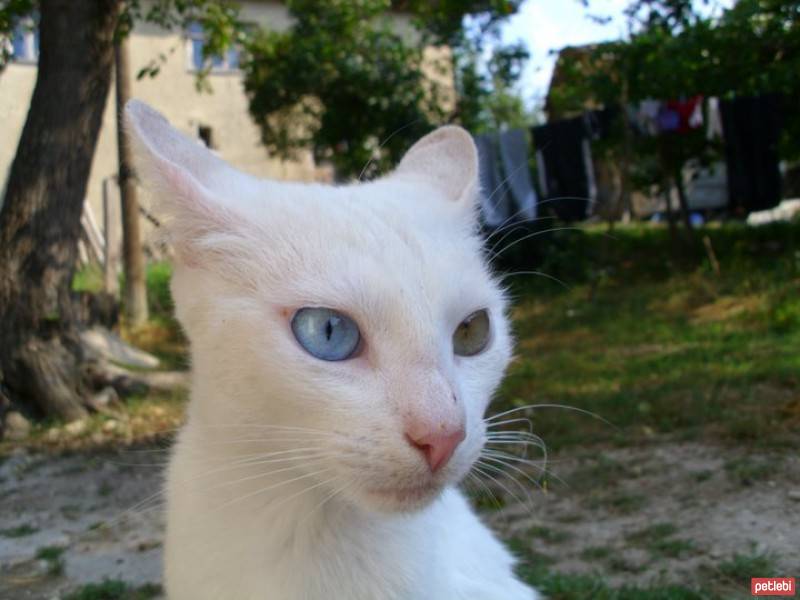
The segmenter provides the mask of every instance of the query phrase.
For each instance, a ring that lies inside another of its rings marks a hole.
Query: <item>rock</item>
[[[89,352],[97,358],[105,359],[111,362],[131,367],[148,369],[159,368],[160,360],[154,356],[136,348],[128,344],[118,336],[112,332],[103,328],[98,327],[81,332],[81,340]]]
[[[22,414],[16,411],[11,411],[6,414],[4,421],[4,438],[11,441],[20,441],[25,439],[29,436],[31,429],[31,424]]]
[[[88,402],[92,409],[103,414],[110,414],[115,415],[120,413],[123,408],[116,390],[114,387],[108,386],[98,393],[93,395]]]
[[[105,422],[102,427],[103,432],[108,433],[114,432],[117,428],[118,422],[112,419]]]
[[[80,420],[73,421],[64,426],[64,430],[69,436],[76,437],[83,433],[86,429],[86,421],[83,419],[78,419]]]
[[[796,490],[792,490],[788,492],[788,498],[794,501],[800,502],[800,489]]]

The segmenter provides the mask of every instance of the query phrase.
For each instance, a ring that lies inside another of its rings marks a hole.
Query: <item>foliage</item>
[[[529,54],[522,43],[495,47],[487,61],[483,59],[483,45],[473,36],[464,36],[463,40],[453,48],[454,79],[457,99],[456,115],[461,125],[475,133],[480,133],[496,131],[506,128],[528,127],[532,124],[532,117],[525,108],[522,98],[514,88]]]
[[[481,29],[486,30],[491,28],[503,19],[513,15],[519,8],[524,0],[446,0],[434,2],[427,0],[403,0],[393,3],[396,9],[406,10],[414,16],[417,27],[420,31],[428,32],[435,41],[452,45],[458,44],[462,34],[462,18],[466,15],[471,15],[479,20]]]
[[[268,150],[282,157],[292,157],[299,149],[312,148],[317,161],[330,161],[339,177],[371,175],[397,160],[409,143],[437,124],[448,120],[447,103],[453,104],[448,82],[452,69],[446,48],[438,47],[439,58],[433,59],[424,49],[446,41],[470,77],[460,89],[458,103],[465,99],[472,104],[463,112],[467,120],[481,121],[486,102],[493,102],[496,115],[520,114],[521,104],[506,86],[495,98],[489,94],[490,84],[518,76],[517,66],[524,52],[518,47],[501,52],[492,62],[492,71],[487,77],[476,70],[474,48],[457,46],[465,39],[460,29],[464,14],[479,12],[483,28],[516,11],[520,1],[486,0],[467,2],[400,2],[393,5],[406,11],[416,28],[404,28],[397,24],[398,15],[390,13],[390,0],[325,1],[291,0],[286,4],[295,22],[287,32],[260,32],[247,47],[250,59],[244,61],[245,79],[252,115],[261,128],[262,139]]]
[[[287,5],[295,22],[288,32],[261,32],[247,48],[252,60],[245,62],[245,86],[250,98],[250,111],[262,130],[262,139],[268,150],[285,157],[302,148],[312,146],[316,160],[331,162],[339,175],[355,175],[376,156],[376,164],[397,159],[409,136],[417,137],[442,118],[437,85],[427,85],[422,68],[423,52],[393,28],[385,13],[389,6],[387,0],[332,0],[324,2],[313,0],[291,0]],[[381,140],[387,140],[380,151]]]

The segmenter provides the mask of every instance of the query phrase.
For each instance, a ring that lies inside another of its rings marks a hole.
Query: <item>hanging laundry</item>
[[[679,133],[687,133],[702,127],[704,123],[703,110],[703,96],[698,95],[685,100],[673,100],[665,103],[659,119],[663,118],[670,128],[662,127],[661,132],[666,132],[673,131]]]
[[[722,119],[720,109],[720,100],[716,97],[710,97],[707,102],[707,116],[706,120],[707,126],[706,135],[708,140],[713,140],[723,138],[723,130]]]
[[[519,129],[505,131],[500,134],[499,145],[505,179],[515,202],[515,209],[514,220],[531,220],[536,218],[537,212],[537,197],[531,181],[528,160],[528,142],[524,131]]]
[[[654,136],[660,133],[659,118],[663,104],[661,101],[653,100],[646,100],[636,104],[627,107],[628,119],[638,132],[643,135]]]
[[[598,110],[587,111],[584,115],[587,131],[591,139],[594,141],[605,139],[613,135],[614,128],[621,113],[620,109],[614,106]]]
[[[681,126],[681,120],[680,113],[674,108],[667,103],[664,103],[661,108],[657,119],[658,125],[658,134],[678,132]]]
[[[541,192],[546,195],[546,203],[552,207],[559,218],[566,221],[576,221],[584,219],[589,215],[589,208],[594,202],[596,189],[586,122],[582,116],[571,119],[560,121],[533,128],[532,132],[537,153],[537,160],[540,178],[543,183]]]
[[[725,100],[720,103],[724,136],[731,210],[736,214],[743,216],[755,211],[767,210],[778,205],[781,198],[781,178],[779,164],[778,144],[781,131],[780,112],[780,97],[772,94],[755,97],[738,97],[732,100]]]
[[[483,134],[473,137],[478,150],[479,166],[479,178],[481,191],[480,196],[480,209],[482,220],[487,227],[494,228],[503,224],[512,214],[511,200],[507,183],[503,181],[500,165],[496,134]]]

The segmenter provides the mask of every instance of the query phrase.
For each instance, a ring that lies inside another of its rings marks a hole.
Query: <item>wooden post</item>
[[[105,178],[102,185],[103,195],[103,224],[105,236],[105,241],[103,262],[104,270],[104,288],[107,293],[117,297],[119,293],[120,218],[118,197],[112,192],[109,178]]]
[[[124,106],[130,97],[130,79],[128,45],[128,37],[117,40],[115,47],[117,126],[118,137],[119,183],[121,197],[123,233],[123,258],[125,277],[125,289],[124,302],[125,314],[130,325],[135,326],[143,324],[148,318],[147,294],[145,276],[145,267],[140,235],[140,220],[136,186],[133,174],[133,163],[131,153],[123,123]]]

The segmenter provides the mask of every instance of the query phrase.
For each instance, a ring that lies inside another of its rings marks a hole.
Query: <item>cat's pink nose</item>
[[[455,429],[441,429],[433,431],[407,431],[406,436],[411,445],[422,452],[432,471],[435,472],[444,466],[449,460],[457,447],[465,438],[465,432],[462,426]]]

